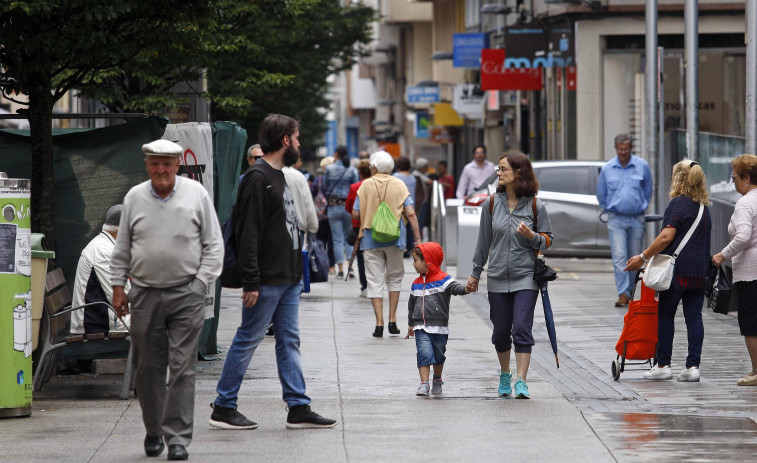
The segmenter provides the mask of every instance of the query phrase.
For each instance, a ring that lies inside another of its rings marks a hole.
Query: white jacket
[[[302,173],[293,167],[283,167],[282,171],[285,177],[286,182],[293,194],[298,223],[300,230],[312,233],[318,232],[318,219],[309,187],[307,181]]]
[[[72,302],[73,307],[85,304],[85,295],[88,281],[93,270],[109,302],[113,300],[110,265],[112,252],[115,246],[115,240],[108,232],[102,231],[89,242],[82,252],[78,262],[73,291]],[[71,312],[70,331],[73,334],[81,334],[85,333],[84,324],[84,309]],[[127,331],[123,323],[109,311],[110,331]],[[128,327],[129,319],[129,314],[123,318]],[[125,289],[127,292],[130,286],[127,281]]]

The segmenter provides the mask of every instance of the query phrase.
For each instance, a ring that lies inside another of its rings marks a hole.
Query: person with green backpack
[[[383,294],[385,286],[389,293],[389,333],[396,335],[401,333],[396,323],[396,313],[398,305],[402,279],[404,275],[403,251],[406,247],[407,233],[404,224],[409,223],[415,238],[414,243],[417,247],[421,242],[417,219],[411,195],[405,184],[400,179],[390,176],[395,165],[391,155],[385,151],[379,151],[370,156],[370,167],[373,175],[364,181],[358,190],[352,213],[353,218],[360,221],[359,248],[363,252],[367,282],[367,295],[372,301],[376,322],[373,337],[382,337],[384,328],[383,303]]]

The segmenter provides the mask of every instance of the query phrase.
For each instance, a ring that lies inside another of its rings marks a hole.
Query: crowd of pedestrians
[[[349,281],[353,278],[352,260],[356,257],[360,297],[370,298],[375,317],[372,336],[384,337],[385,316],[384,297],[388,293],[388,335],[400,335],[397,314],[405,268],[403,259],[411,257],[418,276],[409,288],[407,338],[414,337],[420,382],[416,395],[441,394],[449,331],[451,296],[476,292],[485,266],[493,345],[499,368],[497,395],[530,399],[527,380],[534,340],[532,329],[539,287],[533,277],[540,252],[550,249],[554,236],[546,207],[538,198],[539,183],[528,155],[514,150],[503,153],[496,167],[486,159],[486,147],[478,146],[457,183],[442,160],[432,170],[427,159],[396,158],[382,150],[351,161],[346,147],[341,146],[321,162],[317,177],[301,172],[299,123],[290,117],[273,114],[262,121],[257,141],[245,154],[249,166],[240,179],[232,225],[242,296],[241,321],[226,356],[210,414],[210,426],[230,430],[256,429],[258,425],[237,411],[240,387],[251,360],[267,332],[275,338],[275,353],[283,400],[287,405],[287,429],[332,428],[337,422],[312,411],[301,364],[298,311],[304,276],[303,246],[307,234],[316,235],[329,251],[329,267],[334,277]],[[149,180],[130,189],[122,204],[109,210],[103,232],[83,251],[75,285],[77,301],[92,302],[111,300],[120,320],[102,318],[108,313],[96,305],[76,315],[71,331],[116,330],[119,322],[129,321],[136,365],[136,385],[145,429],[144,450],[147,457],[160,455],[167,444],[169,460],[186,460],[193,432],[196,353],[204,317],[204,298],[208,287],[220,276],[224,265],[223,237],[210,197],[198,183],[176,176],[183,148],[164,139],[142,146]],[[738,298],[738,322],[753,368],[736,382],[740,386],[757,386],[757,156],[745,153],[732,161],[734,186],[741,195],[727,228],[732,241],[720,252],[710,258],[710,237],[713,225],[705,173],[697,162],[684,159],[673,167],[669,202],[658,237],[643,251],[644,213],[651,197],[652,183],[648,163],[631,154],[631,138],[625,133],[615,138],[616,156],[601,169],[597,189],[598,202],[607,214],[619,308],[627,306],[637,280],[632,275],[658,254],[677,256],[670,288],[659,291],[657,362],[642,376],[650,381],[673,379],[671,362],[676,309],[681,301],[687,329],[688,355],[677,381],[698,381],[704,334],[702,307],[711,268],[731,259]],[[430,186],[438,180],[445,198],[466,196],[496,171],[499,185],[483,204],[470,278],[463,285],[441,270],[444,257],[442,246],[424,239],[423,228],[429,221]],[[172,246],[178,237],[188,245]]]

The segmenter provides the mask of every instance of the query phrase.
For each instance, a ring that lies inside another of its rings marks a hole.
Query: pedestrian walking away
[[[497,171],[499,182],[496,194],[491,195],[483,204],[478,239],[474,255],[472,275],[467,279],[470,291],[477,292],[481,273],[488,261],[487,285],[490,308],[490,319],[494,325],[492,339],[500,365],[498,395],[505,397],[513,394],[512,375],[510,370],[511,350],[514,343],[517,374],[514,388],[515,398],[526,399],[530,397],[527,384],[527,376],[534,339],[532,333],[533,319],[539,284],[533,279],[536,260],[534,250],[544,251],[552,244],[552,233],[550,221],[543,203],[537,199],[533,202],[539,186],[528,157],[520,151],[512,150],[502,154]]]
[[[396,172],[393,173],[392,176],[401,180],[406,186],[410,194],[418,223],[418,228],[420,232],[421,221],[419,217],[421,203],[418,202],[418,195],[419,191],[423,191],[421,186],[419,190],[418,178],[410,172],[411,164],[409,159],[405,157],[400,157],[395,161]],[[414,236],[411,224],[407,222],[406,226],[407,242],[405,251],[403,253],[403,258],[410,258],[410,252],[414,246]]]
[[[352,227],[350,214],[345,211],[345,203],[351,185],[359,181],[358,172],[350,165],[348,150],[345,146],[338,146],[334,156],[336,162],[326,167],[324,176],[327,193],[328,207],[328,219],[333,245],[334,258],[338,273],[336,277],[344,277],[344,264],[351,252],[351,247],[347,246],[346,239]]]
[[[363,252],[367,283],[367,296],[371,299],[376,321],[376,325],[373,333],[373,337],[382,337],[384,329],[383,302],[383,294],[385,287],[389,293],[389,321],[388,330],[390,334],[401,334],[396,322],[396,315],[404,269],[402,254],[408,238],[404,224],[409,223],[413,229],[415,246],[421,243],[417,220],[410,193],[404,183],[398,178],[391,176],[395,161],[387,151],[380,151],[373,154],[370,159],[372,176],[364,181],[358,190],[352,213],[352,218],[360,221],[359,248]],[[393,216],[392,221],[397,224],[396,232],[400,236],[396,239],[387,241],[374,239],[372,230],[374,219],[381,207],[388,208]]]
[[[213,404],[210,425],[222,429],[255,429],[258,425],[237,411],[238,395],[242,381],[256,349],[263,340],[267,327],[273,322],[277,368],[285,402],[288,408],[286,427],[295,429],[334,427],[337,421],[324,418],[311,410],[301,365],[298,311],[301,288],[302,256],[294,198],[282,172],[282,167],[294,165],[299,156],[299,123],[290,117],[275,114],[267,116],[259,128],[259,139],[264,155],[247,173],[237,195],[236,209],[238,213],[234,231],[243,295],[242,319],[228,352],[216,390],[218,394]]]
[[[360,221],[355,219],[352,215],[353,206],[356,199],[358,190],[364,180],[371,177],[372,173],[370,167],[370,159],[361,159],[358,164],[357,169],[360,177],[360,181],[351,185],[345,204],[345,209],[350,215],[352,219],[352,233],[356,240],[360,230]],[[356,255],[358,263],[358,272],[361,291],[359,296],[363,298],[367,298],[367,281],[366,277],[363,253],[359,248],[358,242],[358,250]],[[348,271],[351,271],[351,266],[348,264]]]
[[[657,253],[676,256],[672,281],[668,290],[658,292],[658,340],[656,356],[658,362],[642,376],[648,380],[672,380],[671,360],[674,332],[674,319],[679,302],[683,301],[683,311],[687,327],[688,351],[685,367],[676,378],[680,382],[696,382],[700,380],[700,362],[704,333],[702,318],[702,308],[704,300],[705,282],[710,266],[710,241],[712,224],[709,208],[710,201],[704,172],[696,161],[682,160],[673,167],[670,193],[671,201],[665,211],[661,232],[647,249],[627,261],[625,271],[636,272]],[[678,248],[689,233],[689,238],[678,253]]]
[[[624,133],[615,136],[616,157],[607,162],[601,170],[597,183],[596,194],[600,206],[607,214],[608,231],[618,299],[615,304],[616,307],[627,307],[635,285],[633,272],[624,271],[628,259],[639,254],[642,249],[645,231],[645,222],[644,213],[648,206],[652,195],[652,182],[650,169],[646,161],[633,155],[630,134]]]
[[[147,456],[159,456],[167,443],[169,460],[187,460],[186,448],[192,440],[195,390],[195,371],[199,338],[204,322],[204,308],[207,289],[221,274],[223,262],[223,243],[220,226],[210,197],[199,182],[176,176],[179,168],[179,156],[185,151],[178,144],[165,140],[158,140],[142,146],[149,180],[134,187],[125,196],[116,243],[111,259],[113,306],[122,317],[131,310],[131,340],[136,366],[136,388],[146,431],[144,449]],[[130,277],[132,285],[127,298],[124,287]]]
[[[456,193],[458,199],[463,199],[467,196],[475,191],[488,180],[496,166],[486,158],[486,148],[483,144],[475,147],[473,153],[474,159],[464,166],[460,176]]]
[[[757,156],[750,154],[743,154],[731,161],[733,175],[732,180],[736,189],[742,196],[737,202],[728,226],[728,231],[731,241],[721,252],[712,257],[713,264],[721,266],[727,259],[731,259],[733,270],[733,282],[737,290],[738,304],[738,319],[741,336],[744,336],[751,363],[751,371],[736,382],[740,386],[757,386],[757,231],[757,167]]]
[[[444,257],[442,247],[433,241],[417,245],[412,251],[413,267],[421,275],[412,283],[408,306],[408,332],[405,338],[414,337],[416,342],[417,362],[421,383],[416,393],[419,397],[431,394],[441,394],[443,384],[442,375],[449,332],[449,310],[451,295],[464,295],[470,293],[470,288],[457,282],[449,275],[440,270],[440,266]],[[433,382],[429,387],[430,366],[433,365]]]

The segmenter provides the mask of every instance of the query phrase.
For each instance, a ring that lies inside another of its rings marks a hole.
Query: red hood
[[[419,245],[418,246],[422,253],[428,268],[428,273],[424,276],[419,276],[413,283],[420,284],[441,280],[448,275],[439,268],[444,258],[443,248],[437,242],[427,242]]]

